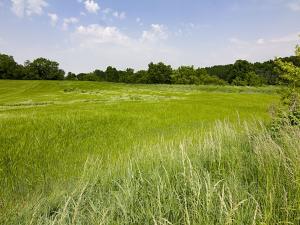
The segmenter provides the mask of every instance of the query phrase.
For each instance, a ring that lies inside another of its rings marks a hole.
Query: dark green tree
[[[197,73],[195,70],[193,66],[182,66],[177,69],[173,71],[172,76],[172,83],[175,84],[198,84],[199,82],[199,76],[198,78]]]
[[[22,66],[17,64],[12,56],[9,56],[4,54],[0,54],[0,79],[22,79],[24,71]]]
[[[96,77],[97,77],[99,81],[106,81],[106,73],[104,71],[97,69],[93,72]]]
[[[64,78],[67,80],[78,80],[77,76],[75,76],[77,75],[71,72],[68,72],[67,76]]]
[[[130,68],[128,68],[124,71],[119,71],[119,81],[125,83],[136,83],[134,69]]]
[[[198,68],[196,71],[196,72],[198,79],[198,84],[207,85],[223,85],[228,84],[225,81],[216,76],[212,76],[208,74],[207,70],[203,68]]]
[[[145,84],[149,83],[148,72],[145,70],[139,70],[141,71],[137,71],[134,75],[135,79],[134,77],[135,83]]]
[[[28,61],[25,63],[26,79],[52,80],[63,80],[65,72],[59,68],[59,63],[43,58],[38,58],[31,62]]]
[[[170,65],[165,65],[165,64],[161,62],[157,64],[155,64],[151,62],[148,66],[148,83],[157,84],[169,84],[171,83],[172,69]]]
[[[106,76],[106,80],[110,82],[119,82],[119,71],[115,68],[111,66],[108,66],[105,72]]]

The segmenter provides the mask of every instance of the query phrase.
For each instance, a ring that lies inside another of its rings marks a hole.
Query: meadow
[[[280,224],[297,224],[300,220],[300,152],[299,129],[285,128],[276,139],[270,135],[267,127],[270,120],[270,113],[272,106],[278,103],[278,87],[259,87],[204,86],[188,85],[139,85],[96,82],[56,81],[14,81],[0,80],[0,224]]]

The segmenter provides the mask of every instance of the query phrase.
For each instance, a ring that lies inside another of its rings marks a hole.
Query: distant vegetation
[[[278,69],[276,64],[276,60],[271,60],[261,63],[251,63],[245,60],[237,60],[234,64],[213,66],[204,68],[195,68],[192,66],[182,66],[174,70],[170,65],[166,65],[161,62],[156,64],[150,63],[147,70],[134,71],[134,69],[129,68],[125,70],[119,70],[110,66],[104,71],[98,69],[92,72],[75,74],[71,72],[66,74],[63,70],[59,68],[59,63],[43,58],[38,58],[31,62],[27,61],[22,65],[16,63],[13,57],[4,54],[0,54],[0,79],[27,80],[69,80],[92,81],[103,81],[123,83],[152,84],[187,84],[206,85],[211,84],[224,85],[228,84],[238,86],[251,86],[276,85],[281,82]],[[300,56],[292,56],[280,59],[284,62],[291,63],[300,68]]]

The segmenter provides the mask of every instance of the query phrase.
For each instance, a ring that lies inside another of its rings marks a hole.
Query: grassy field
[[[2,81],[0,87],[0,221],[4,224],[273,224],[277,223],[290,224],[299,222],[300,210],[300,187],[299,130],[283,131],[280,140],[274,140],[268,133],[263,124],[269,121],[269,107],[278,102],[277,89],[273,87],[251,88],[243,87],[189,86],[147,85],[132,85],[90,82],[44,81]]]

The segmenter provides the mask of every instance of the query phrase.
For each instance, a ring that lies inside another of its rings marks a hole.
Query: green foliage
[[[182,66],[175,70],[173,71],[172,78],[172,83],[177,84],[189,84],[214,85],[212,84],[219,85],[225,85],[226,83],[225,81],[215,76],[210,76],[204,68],[199,68],[195,70],[193,66]]]
[[[200,68],[199,67],[196,71],[196,72],[198,79],[199,84],[206,85],[226,85],[227,83],[227,82],[221,79],[216,76],[212,76],[207,73],[206,69]]]
[[[92,73],[97,77],[97,80],[101,81],[105,81],[106,79],[106,73],[104,71],[97,69]]]
[[[145,70],[139,70],[141,71],[137,71],[135,75],[135,81],[137,81],[133,83],[136,83],[147,84],[149,81],[148,76],[148,72]]]
[[[119,71],[119,82],[124,83],[134,83],[134,69],[128,68],[124,71]]]
[[[281,106],[279,110],[277,110],[273,123],[272,129],[276,132],[282,128],[280,127],[289,126],[300,126],[300,95],[299,91],[300,81],[300,67],[295,66],[292,62],[285,62],[280,59],[276,59],[276,62],[280,76],[284,84],[288,87],[282,91],[281,102]],[[296,46],[296,56],[299,56],[299,46]]]
[[[245,81],[245,75],[253,71],[253,65],[247,61],[245,60],[237,60],[233,65],[231,68],[231,70],[229,72],[230,76],[228,81],[231,83],[237,78],[242,80]]]
[[[300,55],[300,46],[298,45],[296,46],[295,55],[299,57]]]
[[[289,62],[284,62],[280,59],[278,59],[277,58],[276,63],[279,69],[281,75],[280,78],[285,82],[286,82],[291,89],[295,90],[297,86],[300,86],[300,67],[297,67],[293,64]]]
[[[27,61],[25,64],[25,68],[26,74],[24,79],[35,80],[63,80],[64,78],[64,74],[65,74],[63,70],[59,69],[59,65],[57,62],[53,61],[43,58],[39,58],[37,59],[36,59],[32,62]]]
[[[120,83],[162,84],[183,84],[208,85],[212,84],[219,85],[224,85],[228,84],[238,86],[251,86],[274,85],[279,84],[279,77],[280,71],[276,70],[278,62],[273,60],[261,63],[251,63],[245,60],[237,60],[234,64],[213,66],[204,68],[194,68],[194,66],[182,66],[173,70],[172,67],[161,62],[156,64],[150,63],[147,71],[143,70],[135,72],[133,69],[129,68],[125,70],[119,70],[109,65],[105,71],[97,69],[92,72],[78,74],[75,78],[73,74],[69,74],[64,78],[64,71],[58,68],[58,63],[44,58],[38,58],[32,62],[28,61],[25,62],[25,67],[16,63],[12,57],[6,55],[0,54],[0,79],[19,79],[42,80],[59,80],[64,79],[69,80],[92,81],[104,81]],[[288,63],[292,66],[300,67],[300,56],[298,55],[279,59],[284,63]]]
[[[233,85],[240,86],[262,86],[264,82],[262,78],[254,72],[252,70],[251,72],[243,73],[239,74],[232,82]]]
[[[67,76],[64,78],[67,80],[78,80],[77,76],[75,76],[77,75],[71,72],[68,72]]]
[[[108,66],[105,72],[106,76],[106,80],[110,82],[119,82],[119,72],[116,68],[109,66]]]
[[[151,62],[148,66],[148,82],[154,84],[169,84],[171,83],[172,69],[170,65],[165,65],[165,64],[161,62],[157,64],[155,64]]]
[[[198,84],[199,82],[199,81],[193,66],[182,66],[175,70],[173,71],[172,76],[172,83],[177,84]]]
[[[23,67],[17,64],[12,56],[9,56],[4,54],[0,54],[0,79],[20,79],[21,76],[22,78],[23,71]]]

